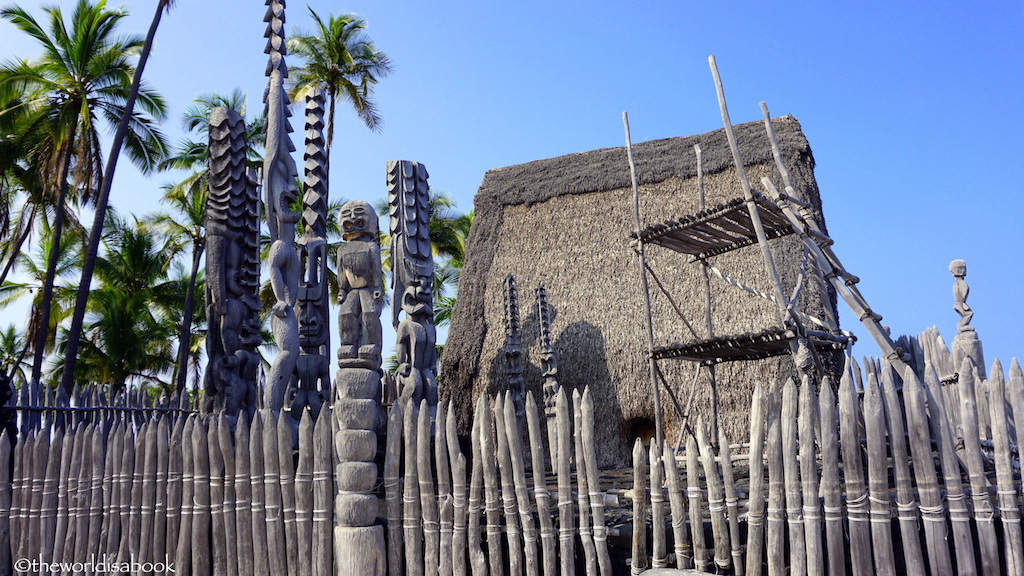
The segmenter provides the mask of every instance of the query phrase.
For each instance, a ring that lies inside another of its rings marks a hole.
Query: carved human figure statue
[[[955,278],[953,289],[954,301],[954,310],[962,317],[958,324],[958,333],[969,332],[975,331],[974,327],[969,325],[973,317],[974,313],[966,301],[969,294],[969,287],[965,280],[967,271],[965,260],[958,259],[951,262],[949,267],[950,271]]]
[[[436,405],[436,376],[433,369],[436,365],[435,330],[433,323],[432,295],[429,283],[421,281],[406,287],[402,297],[402,309],[406,314],[397,327],[396,358],[399,365],[396,377],[400,397],[404,400],[411,399],[417,403],[426,398],[431,405]]]
[[[339,367],[359,365],[379,369],[381,361],[382,333],[379,319],[383,308],[382,291],[383,286],[380,264],[380,249],[377,238],[379,229],[375,212],[369,202],[354,200],[343,205],[339,213],[339,222],[345,242],[340,245],[338,251],[339,317]]]
[[[274,212],[278,224],[277,237],[270,246],[268,257],[268,270],[271,286],[276,299],[271,316],[271,329],[280,351],[269,373],[264,405],[274,410],[281,410],[286,392],[295,375],[297,360],[300,350],[298,321],[295,308],[297,300],[299,278],[301,274],[301,263],[294,243],[295,225],[301,217],[300,213],[290,210],[289,202],[293,199],[282,193]]]

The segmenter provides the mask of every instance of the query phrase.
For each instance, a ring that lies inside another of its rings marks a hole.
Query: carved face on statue
[[[428,316],[431,314],[432,294],[429,286],[423,287],[417,284],[414,284],[407,287],[403,295],[402,308],[410,317],[423,316]]]
[[[365,235],[364,239],[369,240],[375,238],[378,233],[378,220],[372,206],[367,202],[359,200],[354,200],[346,203],[341,207],[338,218],[343,237],[347,241],[353,240]]]

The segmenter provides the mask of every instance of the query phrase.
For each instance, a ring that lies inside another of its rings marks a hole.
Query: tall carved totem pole
[[[296,309],[301,271],[299,255],[295,245],[295,226],[302,215],[292,209],[298,198],[296,183],[297,170],[290,153],[295,150],[290,138],[289,101],[284,86],[287,73],[284,28],[285,20],[283,0],[267,0],[268,10],[265,16],[268,60],[267,69],[268,82],[264,98],[266,123],[266,135],[263,173],[266,213],[271,242],[267,260],[269,277],[275,300],[271,317],[271,328],[279,353],[271,367],[264,395],[264,405],[277,413],[283,408],[286,391],[295,383],[300,348],[298,319]]]
[[[434,325],[432,292],[433,260],[429,236],[429,199],[426,167],[416,162],[404,161],[389,161],[387,165],[387,178],[390,221],[393,298],[400,302],[400,306],[393,305],[393,321],[397,334],[396,353],[399,367],[396,379],[401,399],[412,399],[417,406],[423,398],[432,406],[437,405],[437,381],[436,330]]]
[[[210,181],[206,217],[206,281],[205,296],[208,322],[207,347],[208,363],[204,378],[203,412],[223,412],[234,418],[241,409],[254,410],[256,403],[256,381],[259,358],[255,348],[260,344],[259,297],[258,201],[255,180],[248,172],[246,165],[246,128],[244,120],[238,112],[221,107],[211,110],[209,131],[210,163]]]

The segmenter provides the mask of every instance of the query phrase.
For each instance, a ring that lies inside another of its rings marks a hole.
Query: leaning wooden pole
[[[638,184],[632,151],[632,147],[627,112],[622,113],[626,140],[626,148],[634,200],[634,213],[636,229],[637,243],[636,247],[641,274],[647,319],[648,359],[650,368],[652,392],[655,411],[656,438],[659,446],[663,445],[664,439],[663,417],[661,404],[656,361],[653,355],[654,339],[652,309],[644,250],[644,245],[640,237],[641,226]]]

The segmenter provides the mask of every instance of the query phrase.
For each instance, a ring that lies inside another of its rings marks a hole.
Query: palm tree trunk
[[[189,284],[186,294],[184,305],[184,312],[180,330],[176,382],[176,392],[183,393],[186,387],[188,362],[190,349],[191,329],[193,314],[195,288],[199,266],[203,250],[203,245],[195,240],[193,251],[193,260]]]
[[[328,159],[328,167],[330,160],[330,153],[333,141],[335,112],[335,104],[336,100],[334,90],[330,89],[328,92],[329,100],[329,109],[327,131],[327,137],[325,149],[325,154]]]
[[[33,229],[31,223],[35,220],[36,208],[34,204],[28,217],[24,219],[25,227],[22,233],[16,240],[10,251],[10,255],[0,276],[0,284],[2,284],[12,269],[21,251],[21,249]]]
[[[69,188],[68,176],[74,141],[77,134],[77,121],[72,124],[69,136],[65,144],[66,151],[64,156],[58,181],[60,185],[52,230],[51,243],[41,299],[39,313],[40,321],[34,345],[34,357],[29,389],[33,399],[38,398],[42,367],[48,335],[52,304],[56,269],[59,258],[60,241],[63,227],[65,199]]]
[[[98,195],[93,223],[83,263],[82,274],[65,351],[65,363],[60,384],[61,388],[70,396],[75,386],[74,376],[80,337],[92,279],[107,210],[112,182],[118,159],[133,113],[135,104],[139,91],[144,68],[150,54],[154,37],[164,10],[172,5],[172,0],[160,0],[147,35],[133,78],[129,94],[125,103],[123,115],[114,136],[107,164],[101,179],[101,188]]]

